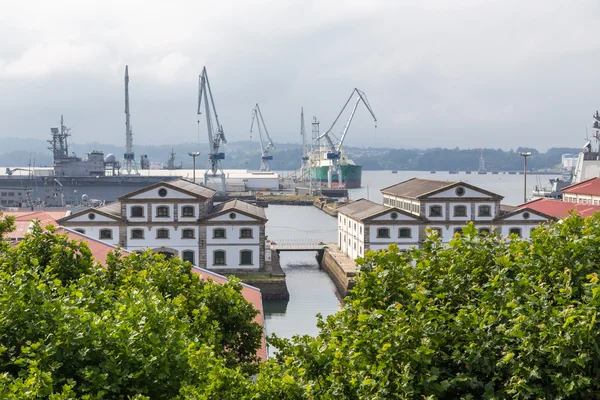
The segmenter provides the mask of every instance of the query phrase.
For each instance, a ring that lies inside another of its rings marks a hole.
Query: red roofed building
[[[527,209],[535,212],[539,214],[548,216],[548,219],[559,220],[568,216],[573,211],[577,214],[583,217],[591,216],[596,212],[600,212],[600,206],[596,205],[591,205],[580,203],[576,203],[563,201],[546,198],[542,198],[524,204],[519,206],[518,210],[523,210]]]
[[[600,206],[600,178],[594,178],[572,185],[562,189],[563,197],[563,201],[571,203],[576,203],[589,205]]]
[[[2,211],[3,216],[13,216],[15,219],[15,230],[6,234],[5,238],[9,239],[14,242],[17,241],[21,241],[33,225],[34,220],[38,220],[42,228],[43,228],[49,225],[58,226],[56,220],[67,215],[68,211],[64,210],[60,211],[46,211],[38,210],[34,211],[24,210],[20,210],[16,211]]]

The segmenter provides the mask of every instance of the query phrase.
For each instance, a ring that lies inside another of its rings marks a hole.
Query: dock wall
[[[345,297],[354,286],[357,268],[355,262],[338,250],[337,246],[332,246],[326,249],[325,249],[321,263],[321,267],[330,277],[336,286],[341,295]]]

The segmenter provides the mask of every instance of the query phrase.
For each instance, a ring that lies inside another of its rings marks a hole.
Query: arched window
[[[169,230],[167,229],[157,229],[156,234],[156,238],[159,239],[168,239],[169,237]]]
[[[225,251],[221,250],[217,250],[212,254],[214,255],[213,260],[213,265],[226,265],[226,257],[225,259],[226,254]]]
[[[435,206],[430,206],[429,211],[429,216],[432,217],[441,217],[442,215],[442,207],[438,205],[433,205]]]
[[[480,235],[486,235],[490,234],[490,229],[488,228],[480,228],[478,232],[479,232]]]
[[[194,217],[195,215],[195,208],[192,206],[185,206],[183,207],[182,208],[182,217]]]
[[[250,250],[242,250],[240,253],[240,265],[251,265],[253,264],[252,259],[252,251]]]
[[[454,234],[458,234],[457,233],[462,235],[463,233],[463,228],[459,228],[461,227],[457,228],[454,228]]]
[[[521,228],[510,228],[509,233],[509,235],[515,235],[519,237],[523,236],[522,235],[521,230]]]
[[[193,239],[194,237],[194,233],[195,233],[193,229],[183,229],[182,234],[182,238],[187,239]]]
[[[85,229],[79,228],[74,229],[75,231],[81,233],[81,234],[85,234]]]
[[[467,215],[467,210],[466,206],[462,205],[458,205],[454,207],[454,216],[457,217],[466,217]]]
[[[99,238],[102,239],[112,239],[112,229],[101,229],[99,232]]]
[[[213,238],[226,238],[226,233],[225,229],[219,228],[215,228],[217,229],[213,229]]]
[[[491,207],[487,205],[482,205],[478,207],[478,216],[481,217],[490,217],[491,215]]]
[[[165,206],[160,206],[156,208],[156,217],[169,217],[169,207]]]
[[[135,206],[131,207],[131,217],[144,217],[144,208],[141,206]]]
[[[431,234],[434,234],[438,236],[438,237],[442,237],[443,236],[441,228],[437,228],[433,227],[429,229],[431,229]]]
[[[240,231],[240,238],[251,238],[253,237],[253,233],[252,229],[248,228],[242,228]]]
[[[188,250],[182,252],[182,260],[185,261],[195,264],[195,260],[194,253],[195,252]]]
[[[140,229],[132,229],[131,232],[131,239],[143,239],[144,237],[144,230]]]
[[[401,238],[411,238],[411,229],[409,228],[400,228],[399,230],[398,237]]]
[[[377,238],[390,238],[390,233],[389,228],[378,228],[377,231]]]

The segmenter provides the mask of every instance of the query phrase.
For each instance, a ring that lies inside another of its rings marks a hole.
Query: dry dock
[[[321,262],[321,267],[330,277],[343,297],[347,296],[349,291],[353,288],[355,282],[355,278],[357,270],[357,264],[351,259],[340,251],[336,244],[328,243],[323,255]]]

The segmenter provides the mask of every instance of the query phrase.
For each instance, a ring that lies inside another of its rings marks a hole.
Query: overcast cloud
[[[124,143],[123,67],[129,64],[131,108],[135,144],[194,142],[198,140],[196,106],[198,75],[206,64],[221,123],[230,141],[250,139],[251,108],[258,101],[274,142],[300,142],[300,107],[304,107],[307,123],[316,114],[324,129],[330,125],[355,86],[366,92],[378,120],[377,130],[367,110],[360,106],[345,144],[363,146],[416,147],[500,147],[505,149],[528,145],[541,149],[556,146],[580,147],[594,110],[600,107],[600,51],[600,2],[593,0],[387,0],[167,1],[91,1],[87,0],[25,1],[0,0],[0,137],[47,138],[50,126],[56,126],[62,113],[73,130],[75,142]],[[206,126],[200,121],[200,140],[206,142]]]

